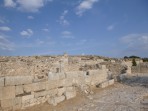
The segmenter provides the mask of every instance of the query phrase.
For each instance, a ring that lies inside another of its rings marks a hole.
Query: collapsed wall
[[[86,86],[92,87],[101,84],[101,87],[105,87],[109,85],[113,84],[114,81],[108,81],[108,70],[104,65],[99,69],[95,70],[81,71],[76,71],[60,72],[56,73],[52,72],[48,72],[47,79],[37,79],[33,76],[32,75],[26,76],[4,76],[0,78],[0,109],[3,110],[14,110],[21,109],[35,105],[46,102],[46,100],[49,104],[56,105],[61,102],[65,100],[70,99],[76,96],[76,88],[78,87],[82,88]]]
[[[136,66],[132,66],[132,70],[131,68],[133,74],[134,73],[148,73],[148,63],[147,62],[145,63],[141,63]]]

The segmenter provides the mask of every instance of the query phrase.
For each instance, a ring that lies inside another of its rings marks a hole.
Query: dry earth
[[[65,101],[59,104],[55,107],[50,105],[47,103],[46,103],[32,107],[29,108],[22,111],[148,111],[148,77],[142,76],[144,77],[133,77],[129,79],[124,81],[123,83],[116,83],[112,86],[108,87],[104,89],[100,89],[98,88],[94,89],[94,94],[87,96],[80,93],[76,95],[78,96],[70,100]]]

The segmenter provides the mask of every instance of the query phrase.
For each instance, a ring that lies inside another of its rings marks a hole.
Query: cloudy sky
[[[14,56],[21,55],[53,55],[62,54],[65,52],[72,55],[79,55],[83,54],[88,55],[98,55],[114,57],[120,57],[132,55],[135,55],[143,57],[148,57],[148,0],[0,0],[0,55]]]

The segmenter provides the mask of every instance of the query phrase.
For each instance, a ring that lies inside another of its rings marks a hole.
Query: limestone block
[[[66,78],[77,78],[78,77],[78,73],[75,71],[71,72],[66,72]]]
[[[49,82],[51,80],[59,80],[59,73],[55,73],[49,72],[48,74],[48,78]]]
[[[22,96],[22,103],[27,103],[32,99],[34,98],[34,95],[25,95],[27,96]]]
[[[66,91],[65,94],[67,100],[75,97],[76,95],[76,91]]]
[[[58,88],[58,81],[56,80],[50,80],[52,81],[47,81],[46,84],[46,90],[48,90]]]
[[[56,97],[50,98],[48,99],[48,103],[51,104],[55,106],[59,103],[65,100],[65,96],[59,96],[61,97]]]
[[[27,92],[36,91],[45,90],[46,88],[46,82],[37,82],[39,83],[34,83],[26,85],[23,86],[24,91]]]
[[[58,73],[59,77],[59,79],[65,79],[66,75],[65,77],[65,73]]]
[[[16,97],[14,100],[13,110],[15,111],[16,110],[21,109],[21,105],[22,99],[21,97]]]
[[[0,80],[0,87],[4,86],[4,77],[1,77]]]
[[[33,88],[32,84],[26,84],[28,85],[23,85],[23,88],[24,92],[28,93],[29,92],[33,91],[32,86]]]
[[[47,95],[47,91],[41,91],[39,92],[35,92],[34,94],[35,98],[42,97]]]
[[[0,100],[8,99],[12,99],[15,98],[15,86],[8,86],[6,87],[0,87]]]
[[[23,86],[21,85],[17,86],[15,86],[15,94],[17,95],[25,93],[24,92],[23,90]]]
[[[40,82],[36,83],[32,83],[34,84],[32,86],[34,87],[32,87],[33,91],[38,91],[46,89],[46,82]]]
[[[66,90],[66,88],[64,87],[62,88],[58,88],[58,94],[56,95],[61,96],[62,96]]]
[[[102,69],[106,69],[106,65],[102,65]]]
[[[1,103],[1,107],[3,108],[12,107],[14,104],[14,99],[4,99],[6,100],[2,100]]]
[[[106,81],[100,84],[100,88],[104,88],[108,86],[108,81]]]
[[[58,94],[58,89],[53,89],[48,91],[47,90],[47,95],[51,97],[53,97]]]
[[[66,88],[67,86],[71,86],[75,84],[75,79],[73,78],[68,78],[66,79],[65,80],[65,84]]]
[[[5,86],[10,86],[17,85],[28,84],[32,83],[32,81],[33,77],[31,76],[9,76],[5,77]]]
[[[108,82],[109,85],[113,85],[114,83],[114,79],[110,80]]]
[[[97,75],[101,72],[98,70],[89,70],[88,73],[91,77],[93,75]]]

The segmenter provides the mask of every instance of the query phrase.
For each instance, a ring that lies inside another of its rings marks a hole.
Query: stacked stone
[[[50,72],[48,73],[48,77],[49,78],[44,81],[36,81],[34,77],[35,76],[11,76],[1,77],[0,80],[0,108],[3,110],[15,110],[24,108],[43,103],[47,101],[48,101],[49,104],[56,105],[61,102],[72,98],[76,96],[76,86],[79,87],[87,85],[90,86],[94,86],[107,80],[108,80],[108,75],[107,73],[108,71],[105,66],[102,66],[102,68],[97,70],[81,71],[65,72],[54,73]]]

